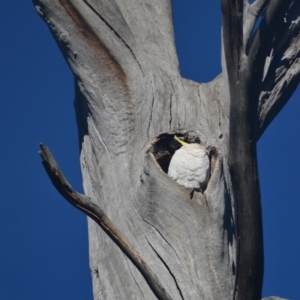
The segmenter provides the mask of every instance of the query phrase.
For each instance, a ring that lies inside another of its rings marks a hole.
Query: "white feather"
[[[189,144],[184,146],[183,146],[175,152],[171,160],[168,171],[168,175],[179,184],[191,190],[195,189],[200,191],[204,190],[208,181],[210,173],[210,162],[208,152],[205,147],[199,144]]]

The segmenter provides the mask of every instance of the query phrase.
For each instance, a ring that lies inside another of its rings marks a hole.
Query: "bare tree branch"
[[[244,24],[244,30],[243,43],[246,48],[246,46],[249,40],[251,34],[258,19],[261,15],[261,14],[268,4],[269,4],[270,0],[257,0],[249,6],[247,11],[247,15],[245,15]]]
[[[248,55],[248,59],[247,70],[250,77],[255,78],[257,82],[262,81],[263,72],[264,68],[264,63],[266,58],[270,53],[272,46],[272,42],[274,38],[276,30],[278,29],[278,26],[286,13],[291,2],[291,0],[279,0],[275,1],[271,1],[269,5],[258,29],[255,34],[253,41],[249,46]],[[259,90],[260,89],[260,85],[258,85]]]
[[[255,107],[255,95],[259,96],[260,86],[252,85],[257,79],[248,69],[251,64],[245,54],[245,46],[243,43],[243,16],[242,3],[240,2],[236,5],[232,2],[221,1],[223,14],[223,49],[225,54],[226,70],[228,81],[230,100],[229,156],[228,154],[230,172],[234,197],[234,205],[237,239],[237,248],[236,255],[237,267],[235,279],[234,295],[234,299],[241,300],[255,300],[261,297],[263,273],[263,252],[262,221],[259,186],[257,172],[256,144],[253,138],[255,125],[254,118],[257,111]]]
[[[243,34],[242,30],[243,18],[243,1],[241,0],[232,1],[226,0],[221,0],[221,4],[223,20],[222,23],[223,39],[223,43],[224,51],[226,59],[227,70],[229,70],[228,75],[229,83],[237,82],[238,76],[238,70],[240,58],[242,53],[243,42]]]
[[[249,13],[254,16],[256,16],[258,17],[266,6],[267,6],[270,1],[271,0],[256,0],[255,2],[250,5],[250,9]]]
[[[159,300],[171,300],[171,298],[163,287],[158,278],[153,272],[145,261],[140,255],[131,245],[128,240],[106,215],[100,207],[92,202],[90,198],[75,191],[71,186],[60,169],[47,146],[40,144],[41,150],[39,153],[42,158],[42,163],[49,177],[59,193],[71,204],[80,210],[95,221],[113,241],[120,249],[132,262],[135,265],[147,282],[152,290]]]
[[[259,115],[259,124],[258,139],[287,102],[297,87],[300,79],[300,50],[300,5],[299,1],[295,1],[290,7],[285,17],[281,22],[280,30],[276,34],[273,44],[273,50],[268,59],[269,63],[265,68],[265,73],[262,85],[262,90],[260,95],[258,111]]]

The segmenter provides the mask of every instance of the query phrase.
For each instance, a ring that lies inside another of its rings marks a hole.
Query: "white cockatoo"
[[[204,146],[197,143],[188,144],[177,138],[175,134],[174,139],[182,145],[174,154],[170,162],[168,171],[168,175],[179,184],[190,190],[190,196],[192,199],[194,190],[198,191],[203,192],[206,187],[210,174],[210,164],[209,153],[208,149]]]

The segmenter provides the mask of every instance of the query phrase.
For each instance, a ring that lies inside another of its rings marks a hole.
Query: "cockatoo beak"
[[[189,144],[181,140],[180,140],[175,134],[174,139],[178,142],[183,146],[185,146]]]

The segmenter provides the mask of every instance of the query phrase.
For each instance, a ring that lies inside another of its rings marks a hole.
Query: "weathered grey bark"
[[[75,101],[81,153],[81,162],[85,194],[100,207],[152,269],[172,299],[260,299],[263,271],[263,252],[259,187],[256,163],[256,142],[292,94],[299,81],[299,31],[300,9],[299,1],[266,1],[258,0],[251,5],[246,1],[221,0],[223,15],[223,73],[209,83],[201,84],[181,78],[175,49],[170,1],[152,0],[137,1],[133,0],[33,0],[38,12],[46,22],[74,74],[76,91]],[[121,250],[93,221],[89,221],[90,261],[95,299],[157,299],[144,277]],[[210,146],[213,169],[207,188],[203,194],[195,192],[193,199],[189,201],[189,192],[175,182],[165,173],[173,150],[170,144],[174,133],[183,134],[190,141],[195,138]],[[256,33],[253,29],[258,17],[265,10],[265,14]]]

